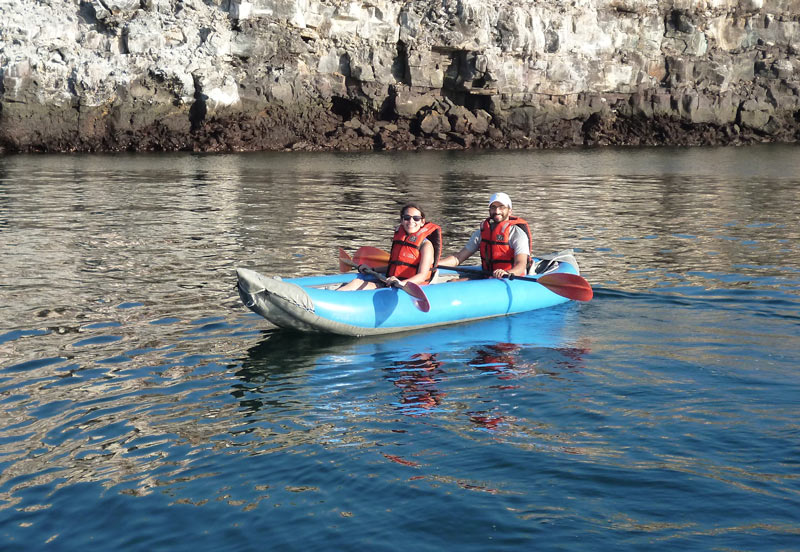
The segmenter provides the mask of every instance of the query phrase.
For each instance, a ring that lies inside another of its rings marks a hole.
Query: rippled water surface
[[[787,146],[714,149],[650,149],[490,153],[0,156],[0,549],[5,550],[682,550],[800,550],[800,149]],[[537,254],[572,247],[596,293],[593,301],[430,331],[361,339],[292,334],[277,330],[242,306],[234,288],[237,265],[284,277],[336,272],[336,247],[387,246],[400,205],[409,198],[423,201],[429,218],[444,226],[447,252],[458,250],[485,213],[488,195],[505,189],[514,199],[515,212],[532,222]]]

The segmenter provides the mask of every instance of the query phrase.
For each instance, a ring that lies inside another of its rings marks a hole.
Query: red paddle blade
[[[589,283],[582,277],[578,275],[565,273],[554,273],[541,276],[537,279],[539,283],[555,293],[566,298],[579,301],[588,301],[592,299],[593,295],[593,291]]]
[[[344,249],[339,248],[339,266],[340,272],[347,272],[356,265]]]
[[[364,264],[373,268],[378,268],[387,266],[389,262],[390,254],[387,252],[375,247],[365,246],[357,250],[354,255],[354,260],[356,264]]]
[[[415,305],[421,312],[430,312],[430,303],[426,295],[422,289],[418,284],[411,282],[406,282],[401,288],[412,296]]]

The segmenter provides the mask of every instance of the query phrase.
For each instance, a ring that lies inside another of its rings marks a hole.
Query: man
[[[527,274],[531,264],[532,241],[528,222],[512,215],[512,201],[507,194],[500,192],[491,196],[489,204],[489,216],[472,235],[467,244],[457,253],[441,259],[439,265],[445,267],[459,265],[476,252],[480,250],[483,271],[495,278],[504,278],[511,274],[522,276]]]

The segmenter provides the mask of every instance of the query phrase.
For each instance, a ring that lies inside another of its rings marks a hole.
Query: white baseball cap
[[[506,206],[510,209],[512,208],[512,202],[509,196],[506,193],[500,192],[492,195],[490,199],[489,206],[496,202],[498,202]]]

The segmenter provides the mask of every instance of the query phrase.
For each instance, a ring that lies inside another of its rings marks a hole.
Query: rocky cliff
[[[0,151],[90,151],[318,149],[390,149],[487,147],[551,147],[616,144],[720,144],[797,140],[800,134],[800,0],[349,0],[8,0],[0,3]]]

